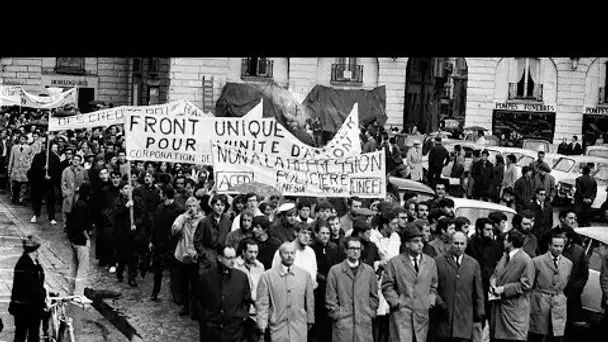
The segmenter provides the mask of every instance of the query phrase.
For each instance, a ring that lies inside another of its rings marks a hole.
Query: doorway
[[[94,101],[95,97],[95,89],[93,88],[78,88],[78,107],[81,112],[82,113],[86,113],[91,112],[92,108],[91,107],[90,102]]]
[[[442,122],[447,119],[457,120],[461,126],[464,124],[468,70],[466,60],[462,58],[451,58],[413,57],[408,60],[406,76],[406,95],[404,109],[404,127],[409,128],[416,125],[422,133],[436,131]]]

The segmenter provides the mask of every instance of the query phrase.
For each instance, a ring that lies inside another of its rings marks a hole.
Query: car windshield
[[[520,167],[527,166],[535,160],[533,157],[527,156],[522,156],[521,159],[519,159],[516,165]]]
[[[554,165],[553,170],[564,172],[570,172],[570,171],[576,163],[575,160],[566,158],[562,158]]]
[[[608,158],[608,149],[594,149],[588,151],[587,155],[592,156],[600,157],[604,158]]]
[[[543,141],[525,141],[523,145],[523,148],[535,151],[542,151],[549,152],[549,145],[547,142]]]
[[[583,243],[584,247],[587,252],[589,268],[596,271],[600,271],[602,263],[602,256],[605,251],[608,250],[608,246],[601,242],[597,240],[589,238],[590,237],[585,237]]]
[[[460,207],[455,210],[455,217],[462,216],[467,217],[473,226],[477,219],[482,217],[487,218],[489,214],[496,210],[491,210],[486,208],[468,207]],[[514,215],[513,213],[507,212],[503,212],[507,217],[507,231],[510,230],[510,223]]]

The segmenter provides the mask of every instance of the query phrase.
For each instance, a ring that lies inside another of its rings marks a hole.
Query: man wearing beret
[[[295,240],[296,236],[295,224],[297,223],[296,205],[292,202],[288,202],[283,204],[279,207],[277,212],[278,218],[274,220],[268,232],[269,236],[273,237],[283,242],[291,242]]]
[[[15,336],[14,341],[39,341],[39,335],[42,316],[45,309],[50,303],[46,289],[44,287],[44,270],[39,261],[38,262],[39,251],[42,241],[37,235],[29,235],[22,241],[24,252],[17,262],[14,271],[13,285],[11,299],[8,310],[10,314],[14,316],[15,328]]]
[[[422,253],[423,241],[422,232],[413,225],[408,225],[402,234],[402,239],[405,243],[405,251],[387,262],[383,276],[382,285],[382,292],[391,309],[389,325],[389,340],[409,341],[426,342],[429,327],[429,310],[435,306],[437,293],[438,281],[437,268],[434,259]]]

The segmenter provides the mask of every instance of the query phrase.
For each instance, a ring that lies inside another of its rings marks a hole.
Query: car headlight
[[[561,183],[558,183],[556,186],[556,190],[559,191],[561,188]],[[607,190],[608,192],[608,189]]]

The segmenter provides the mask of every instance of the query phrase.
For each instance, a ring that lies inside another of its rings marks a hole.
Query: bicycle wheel
[[[59,334],[60,324],[59,311],[56,307],[52,309],[51,308],[50,318],[49,316],[48,323],[48,341],[52,342],[56,342],[59,341]]]

